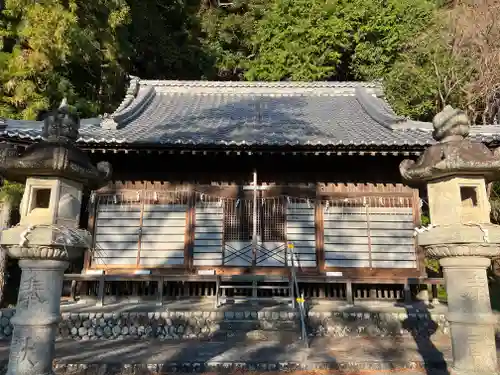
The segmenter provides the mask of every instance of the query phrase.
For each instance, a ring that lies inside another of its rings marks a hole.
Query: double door
[[[239,199],[224,202],[224,248],[223,265],[228,266],[249,267],[253,266],[262,267],[287,267],[286,224],[286,200],[280,197],[265,198],[262,191],[254,191],[255,197],[246,196]]]

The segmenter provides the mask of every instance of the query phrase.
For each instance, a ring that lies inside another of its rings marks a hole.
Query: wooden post
[[[163,295],[164,281],[164,277],[160,277],[158,280],[157,284],[158,286],[157,299],[158,297],[157,305],[162,306],[163,302]]]
[[[132,284],[132,301],[135,303],[139,302],[138,289],[138,285],[139,281],[135,281],[135,280],[131,282]]]
[[[347,282],[346,280],[346,295],[347,303],[350,305],[354,305],[354,302],[352,290],[352,282],[348,280]]]
[[[215,308],[217,308],[219,307],[219,303],[220,285],[220,275],[217,275],[216,278],[216,286],[215,291],[216,295],[215,302]]]
[[[438,285],[434,284],[433,283],[431,287],[432,293],[432,298],[431,303],[434,305],[439,304],[438,291]]]
[[[315,214],[316,246],[317,266],[318,272],[325,272],[325,263],[324,240],[324,215],[322,206],[319,200],[320,196],[320,189],[318,184],[316,191],[316,201]]]
[[[139,202],[140,206],[140,216],[139,231],[139,235],[137,247],[136,267],[140,269],[140,261],[141,245],[142,237],[143,221],[145,205],[145,197],[146,191],[144,188],[141,192],[141,194],[140,198],[141,202]]]
[[[95,237],[97,217],[97,210],[99,203],[99,197],[96,192],[91,192],[91,196],[89,198],[89,215],[88,219],[87,228],[91,234],[92,238],[92,245],[95,249]],[[82,273],[84,273],[91,267],[92,259],[92,249],[86,249],[84,253],[84,260]],[[82,295],[88,296],[89,292],[89,282],[83,280],[80,287]],[[91,201],[94,199],[94,202]]]
[[[103,275],[102,274],[99,278],[98,290],[97,303],[96,305],[99,307],[102,307],[104,303],[104,294],[105,280],[105,276]]]
[[[186,216],[185,246],[184,251],[184,267],[191,271],[193,268],[193,256],[195,229],[194,230],[195,225],[196,199],[196,193],[194,188],[191,184],[188,187],[188,208]]]
[[[71,284],[70,298],[73,302],[76,301],[76,297],[77,281],[72,279]]]
[[[371,236],[370,223],[370,219],[369,204],[367,204],[365,203],[366,214],[367,226],[367,239],[368,243],[369,259],[369,265],[370,271],[373,267],[372,266],[372,249]]]
[[[413,189],[412,194],[412,208],[414,223],[415,227],[419,227],[421,224],[421,209],[420,204],[419,189]],[[425,256],[424,252],[422,248],[418,246],[417,238],[415,236],[414,241],[414,246],[417,264],[417,268],[419,269],[421,275],[425,275],[426,271],[425,266]]]
[[[257,243],[257,212],[258,214],[257,207],[257,173],[258,172],[254,171],[253,176],[253,219],[252,246],[252,255],[253,253],[252,262],[252,267],[256,266]]]
[[[405,304],[411,304],[412,301],[411,296],[411,291],[410,284],[409,280],[407,280],[404,285],[404,300]]]

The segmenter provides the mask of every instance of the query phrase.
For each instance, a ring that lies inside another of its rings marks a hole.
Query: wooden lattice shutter
[[[292,242],[294,246],[294,252],[296,256],[296,266],[303,267],[317,267],[316,244],[315,211],[314,204],[304,203],[289,203],[287,206],[287,212],[286,233],[288,242]]]
[[[370,259],[368,233],[368,224],[366,207],[325,207],[323,216],[324,218],[324,243],[325,267],[370,267]]]
[[[417,268],[417,261],[415,247],[413,214],[411,207],[369,207],[370,227],[371,252],[372,264],[372,268]]]
[[[106,267],[129,266],[136,265],[138,252],[138,247],[140,228],[141,204],[136,198],[135,194],[127,194],[123,194],[105,195],[96,197],[96,204],[95,239],[92,257],[92,266]]]
[[[185,257],[187,214],[188,210],[187,192],[181,191],[174,191],[170,192],[147,192],[144,201],[140,247],[140,258],[139,265],[143,267],[179,266],[185,263]]]
[[[218,266],[222,265],[223,233],[223,222],[224,212],[222,202],[216,201],[202,200],[198,199],[195,208],[195,235],[193,253],[193,266]]]
[[[346,206],[324,206],[324,240],[325,266],[329,267],[384,268],[417,268],[417,263],[413,233],[414,226],[412,208],[410,204],[412,198],[393,198],[387,199],[377,198],[353,203],[349,202]]]

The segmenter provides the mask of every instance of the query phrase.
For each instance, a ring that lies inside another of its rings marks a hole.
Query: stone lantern
[[[54,346],[58,323],[60,319],[60,301],[64,272],[71,259],[81,254],[90,243],[90,235],[86,231],[78,229],[84,187],[95,189],[108,181],[111,175],[111,166],[107,163],[103,162],[93,166],[85,153],[73,144],[78,139],[79,117],[72,113],[65,102],[45,120],[42,134],[43,140],[27,147],[20,155],[15,147],[8,146],[0,151],[0,172],[6,179],[26,184],[20,208],[20,224],[2,232],[1,245],[11,257],[19,259],[19,265],[22,270],[16,313],[12,320],[14,328],[9,359],[8,375],[41,375],[52,374],[52,362],[54,358]]]
[[[490,258],[500,255],[500,226],[491,224],[490,219],[490,206],[486,187],[488,183],[497,180],[500,176],[500,157],[499,148],[492,152],[483,144],[469,138],[469,120],[464,112],[447,106],[442,112],[436,115],[433,121],[434,130],[433,137],[437,142],[427,149],[417,162],[405,159],[400,166],[400,171],[403,178],[410,185],[427,184],[431,225],[417,235],[418,245],[423,247],[428,257],[439,259],[444,273],[448,302],[448,319],[451,329],[452,349],[454,362],[453,367],[455,374],[490,374],[497,373],[497,361],[494,326],[497,321],[491,310],[487,276],[487,269],[490,265]]]

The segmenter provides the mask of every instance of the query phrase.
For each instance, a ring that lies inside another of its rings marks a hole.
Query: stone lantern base
[[[418,241],[428,256],[439,259],[443,270],[448,298],[448,320],[450,324],[453,356],[454,360],[453,369],[455,374],[498,374],[495,335],[496,316],[492,312],[488,285],[487,270],[491,263],[491,258],[497,256],[500,251],[500,227],[489,223],[478,224],[468,223],[464,224],[443,225],[434,227],[418,235]]]
[[[62,288],[64,271],[69,265],[69,261],[55,260],[29,259],[31,260],[20,260],[19,265],[22,270],[18,300],[16,310],[16,314],[11,321],[14,327],[10,352],[7,375],[53,375],[52,362],[55,350],[55,338],[60,317],[60,292]]]
[[[486,270],[490,265],[490,259],[482,257],[463,256],[461,257],[447,257],[440,260],[440,264],[443,268],[448,298],[448,319],[450,323],[454,363],[453,368],[453,373],[462,375],[481,374],[497,374],[497,359],[494,327],[497,319],[491,310],[487,274]]]

